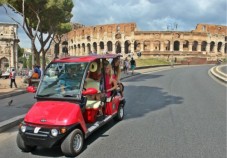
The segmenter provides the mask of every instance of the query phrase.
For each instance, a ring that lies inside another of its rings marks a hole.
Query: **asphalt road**
[[[122,158],[226,158],[226,88],[208,76],[208,71],[211,66],[193,66],[189,67],[179,68],[168,71],[157,72],[149,74],[149,73],[124,80],[125,88],[125,96],[127,100],[127,104],[125,108],[126,115],[124,120],[116,124],[112,122],[89,137],[86,141],[86,145],[85,150],[77,157],[82,158],[105,158],[109,157]],[[31,153],[22,153],[17,147],[15,141],[16,140],[17,128],[14,128],[1,134],[0,135],[0,145],[1,157],[6,157],[11,158],[15,157],[19,158],[42,157],[63,157],[60,148],[48,149],[39,148]]]
[[[221,71],[226,74],[227,74],[227,65],[225,65],[221,67]]]
[[[26,94],[23,94],[7,98],[1,99],[0,100],[0,122],[5,120],[8,119],[12,118],[19,115],[25,114],[33,104],[36,100],[34,98],[34,94],[28,93],[24,93]],[[10,104],[8,103],[13,102]]]

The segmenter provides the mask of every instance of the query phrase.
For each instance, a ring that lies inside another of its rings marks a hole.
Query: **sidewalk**
[[[13,88],[10,88],[10,79],[5,79],[1,78],[0,81],[0,99],[1,99],[17,95],[25,93],[25,89],[27,85],[23,83],[23,78],[19,76],[17,77],[16,78],[17,87],[19,88],[15,88],[13,84]]]

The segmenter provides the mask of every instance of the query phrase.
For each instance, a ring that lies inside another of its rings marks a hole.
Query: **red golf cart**
[[[104,68],[106,63],[114,58],[119,58],[119,55],[108,54],[110,55],[95,55],[79,57],[70,57],[53,60],[47,67],[36,90],[36,87],[29,87],[26,89],[30,92],[36,93],[34,97],[38,100],[27,113],[23,121],[19,126],[19,131],[17,137],[17,144],[20,149],[25,152],[29,152],[33,150],[38,146],[50,148],[57,145],[60,145],[62,151],[65,156],[76,156],[82,151],[85,139],[96,130],[113,119],[119,121],[123,119],[124,115],[124,110],[125,100],[119,93],[115,92],[109,98],[104,95],[100,95],[100,100],[93,96],[100,94],[105,94],[106,87],[105,86]]]

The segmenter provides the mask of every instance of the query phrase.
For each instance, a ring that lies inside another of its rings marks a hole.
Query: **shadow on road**
[[[125,97],[128,98],[126,103],[125,110],[126,117],[124,118],[127,119],[141,117],[150,112],[161,109],[167,106],[171,105],[180,104],[183,102],[183,98],[179,96],[175,96],[171,95],[166,92],[161,88],[157,87],[141,86],[130,86],[132,85],[125,87]]]
[[[104,135],[104,133],[113,127],[116,123],[116,122],[112,120],[113,121],[111,121],[107,124],[105,125],[101,128],[96,131],[90,136],[85,140],[85,142],[83,150],[81,154],[83,154],[83,153],[89,146],[90,145],[94,142],[100,138],[104,137],[108,137],[110,135]],[[52,148],[48,149],[50,148],[45,148],[39,147],[35,150],[30,153],[33,155],[49,157],[59,157],[64,156],[62,152],[61,151],[61,147],[59,146],[57,146]]]
[[[136,75],[131,78],[126,78],[127,80],[127,82],[131,82],[142,81],[149,79],[149,80],[152,79],[158,78],[163,76],[163,75],[149,74],[139,74],[137,75]],[[143,75],[142,79],[141,76],[139,75]],[[121,80],[123,81],[126,79]]]

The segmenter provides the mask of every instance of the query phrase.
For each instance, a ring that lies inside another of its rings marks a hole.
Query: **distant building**
[[[30,55],[32,55],[31,50],[30,48],[24,48],[24,50],[23,57],[24,57],[28,60]]]
[[[175,57],[183,58],[188,57],[205,57],[209,60],[215,60],[218,58],[222,58],[226,57],[227,53],[227,26],[204,24],[198,24],[195,30],[189,31],[179,31],[175,30],[159,31],[139,31],[137,28],[136,23],[122,23],[120,24],[113,24],[90,26],[78,25],[77,23],[74,28],[74,29],[64,36],[60,45],[60,57],[62,53],[63,55],[62,48],[67,47],[69,55],[74,56],[88,55],[91,52],[97,52],[97,54],[112,53],[121,53],[124,57],[130,55],[136,56],[137,53],[140,52],[143,58],[150,57],[159,57],[168,58],[172,55]]]
[[[14,67],[16,70],[18,66],[18,59],[17,50],[19,41],[18,36],[18,26],[17,24],[5,23],[0,23],[0,68],[1,70],[5,70],[8,67]]]

